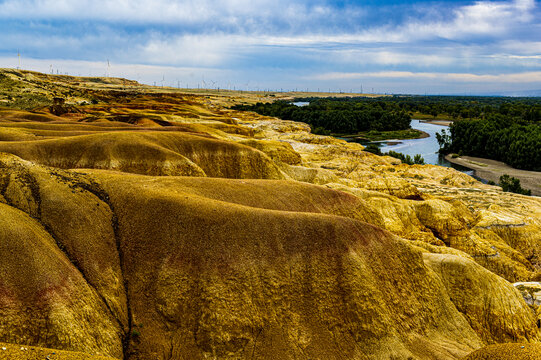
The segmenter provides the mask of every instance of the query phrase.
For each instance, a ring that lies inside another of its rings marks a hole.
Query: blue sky
[[[22,68],[46,72],[55,71],[77,75],[101,75],[123,76],[151,84],[231,88],[260,89],[358,91],[386,93],[475,94],[541,89],[541,8],[538,0],[497,1],[388,1],[220,0],[115,0],[0,0],[0,67],[18,67],[17,50],[22,54]]]

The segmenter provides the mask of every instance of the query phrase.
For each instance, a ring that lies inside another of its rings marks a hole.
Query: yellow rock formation
[[[537,344],[506,343],[504,344],[492,345],[474,352],[468,356],[463,359],[465,360],[533,360],[541,358],[541,345]]]
[[[118,80],[101,83],[95,79],[56,77],[24,72],[3,72],[15,82],[24,79],[24,97],[35,92],[44,102],[51,87],[67,96],[63,111],[42,103],[39,110],[0,109],[0,247],[4,256],[0,257],[0,341],[27,346],[39,346],[128,359],[277,359],[457,359],[493,343],[520,342],[536,350],[541,339],[538,308],[531,306],[517,282],[537,282],[541,276],[541,199],[506,193],[454,170],[430,165],[406,165],[395,159],[366,153],[361,145],[311,134],[307,125],[227,109],[224,104],[259,101],[259,94],[185,94],[171,89],[157,90]],[[474,360],[491,353],[491,347],[469,356]]]

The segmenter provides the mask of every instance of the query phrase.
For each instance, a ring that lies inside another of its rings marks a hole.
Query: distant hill
[[[505,92],[504,95],[507,96],[527,97],[541,97],[541,89],[537,89],[539,90],[527,90],[521,91]]]
[[[539,90],[525,90],[505,91],[501,91],[490,93],[482,93],[474,94],[472,95],[481,96],[499,96],[520,97],[541,97],[541,89],[537,89]]]

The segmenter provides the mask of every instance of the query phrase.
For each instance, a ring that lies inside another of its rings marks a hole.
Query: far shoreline
[[[494,160],[468,156],[463,156],[454,158],[450,155],[446,155],[445,158],[449,162],[474,170],[476,176],[484,179],[493,181],[498,185],[500,177],[505,174],[520,180],[522,188],[531,190],[532,196],[541,196],[541,172],[523,170],[514,168],[502,162]]]
[[[379,143],[395,141],[409,140],[413,140],[427,138],[431,135],[426,132],[421,130],[415,129],[419,134],[419,136],[413,138],[409,137],[395,137],[384,139],[377,140],[369,139],[358,134],[344,134],[346,135],[338,134],[331,134],[330,136],[350,142],[354,142]]]
[[[416,119],[423,123],[434,124],[432,125],[449,126],[455,121],[452,120],[448,120],[436,119],[428,120]]]

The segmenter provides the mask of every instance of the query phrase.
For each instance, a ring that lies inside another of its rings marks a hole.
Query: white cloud
[[[511,59],[541,59],[541,55],[522,56],[518,55],[506,55],[502,57],[507,57]]]
[[[322,53],[326,53],[332,60],[338,64],[344,64],[362,66],[370,65],[389,66],[403,65],[431,67],[438,66],[447,66],[455,64],[460,61],[454,48],[454,54],[450,54],[450,49],[430,49],[424,53],[420,53],[419,49],[395,49],[391,47],[384,47],[382,48],[354,49],[323,50]]]
[[[515,27],[522,24],[526,24],[533,20],[533,11],[535,7],[535,0],[516,0],[514,1],[503,1],[499,2],[481,1],[451,10],[451,15],[449,19],[434,21],[429,19],[431,12],[427,9],[428,16],[422,20],[412,19],[386,33],[382,33],[381,41],[385,41],[385,35],[391,40],[397,38],[404,42],[442,38],[452,40],[468,40],[476,36],[496,37],[505,35]],[[441,17],[445,17],[444,13],[435,13]]]
[[[537,34],[541,29],[535,0],[476,1],[464,6],[442,1],[417,6],[414,10],[408,5],[396,8],[416,14],[376,18],[387,11],[368,13],[370,8],[352,5],[339,9],[331,6],[328,0],[154,0],[0,0],[0,22],[14,20],[18,24],[13,31],[4,26],[0,51],[13,53],[19,46],[23,54],[32,53],[41,58],[62,57],[68,59],[110,59],[114,62],[152,64],[144,73],[163,72],[174,74],[177,69],[196,69],[183,71],[184,76],[200,78],[212,68],[216,75],[226,72],[218,69],[236,69],[236,74],[257,73],[275,83],[282,80],[260,69],[286,65],[304,75],[307,68],[338,71],[309,78],[320,81],[336,81],[366,77],[379,81],[398,79],[425,82],[447,81],[459,84],[478,82],[509,84],[538,82],[541,65],[541,46]],[[104,73],[103,63],[78,62],[71,73],[88,73],[85,68],[102,68],[95,73]],[[49,59],[44,62],[39,69],[47,72]],[[476,74],[484,71],[502,75]],[[136,73],[130,72],[126,76],[137,78]],[[298,79],[288,78],[282,81],[292,82]]]
[[[169,37],[163,38],[156,36],[140,47],[133,56],[138,56],[140,60],[147,63],[160,64],[176,64],[205,66],[218,66],[224,63],[235,55],[233,49],[242,39],[235,40],[237,36],[213,35],[193,35],[189,34],[171,38]]]
[[[425,8],[425,17],[419,14],[396,26],[379,25],[368,27],[360,25],[362,17],[368,15],[366,8],[355,6],[340,9],[324,4],[324,0],[313,2],[302,0],[292,1],[282,0],[117,0],[6,0],[0,3],[0,19],[61,20],[76,20],[103,21],[115,23],[128,23],[174,25],[180,28],[192,26],[200,27],[199,31],[211,33],[217,28],[239,33],[249,31],[253,34],[268,34],[269,28],[282,34],[295,29],[295,33],[304,35],[289,37],[279,37],[277,41],[286,45],[321,42],[410,42],[416,39],[431,39],[436,38],[461,39],[477,35],[490,36],[501,35],[518,24],[526,23],[532,20],[535,7],[535,0],[494,1],[480,1],[453,9],[446,6]],[[338,35],[324,36],[316,35],[326,24]],[[349,27],[343,25],[351,22],[357,25]]]
[[[526,39],[514,39],[512,40],[507,40],[500,43],[499,46],[502,50],[506,52],[511,53],[522,55],[534,55],[541,54],[541,41],[530,41]]]
[[[541,71],[535,72],[528,72],[505,74],[484,74],[462,73],[440,73],[397,71],[382,71],[378,72],[354,72],[350,73],[334,72],[317,75],[307,78],[311,80],[335,81],[339,80],[360,79],[372,78],[387,79],[438,80],[445,81],[491,83],[541,83]]]
[[[219,25],[241,29],[246,27],[251,28],[269,21],[284,21],[291,25],[301,22],[308,18],[322,18],[330,16],[330,8],[321,5],[283,0],[130,0],[5,0],[0,5],[0,18],[6,19],[59,20],[79,20],[102,21],[117,23],[159,24],[181,26],[200,25],[211,29]]]

